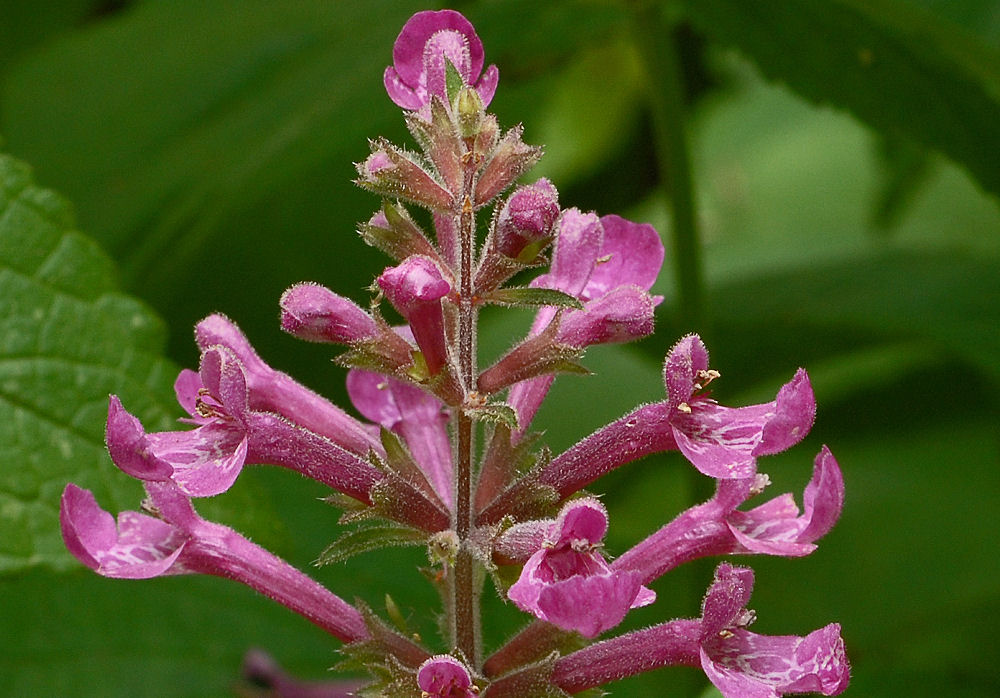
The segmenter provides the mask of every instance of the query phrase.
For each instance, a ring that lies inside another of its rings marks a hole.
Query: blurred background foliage
[[[595,377],[559,379],[538,420],[555,452],[641,402],[661,399],[660,361],[681,333],[701,332],[723,377],[715,393],[727,405],[765,399],[802,364],[810,370],[819,404],[818,422],[805,445],[761,463],[779,491],[800,493],[820,444],[829,443],[847,475],[847,504],[840,524],[808,559],[741,559],[755,568],[759,633],[803,633],[836,619],[843,624],[858,696],[996,696],[1000,674],[990,633],[1000,619],[1000,566],[995,532],[1000,479],[997,389],[1000,385],[1000,4],[992,0],[832,0],[822,3],[673,0],[669,2],[481,0],[454,4],[474,22],[502,79],[492,107],[504,125],[524,122],[526,139],[548,151],[533,176],[550,176],[565,205],[653,222],[667,240],[697,232],[694,258],[670,254],[656,291],[664,295],[656,335],[635,346],[594,348],[585,359]],[[134,508],[139,494],[102,454],[102,412],[109,391],[161,428],[180,413],[169,391],[174,370],[198,362],[189,328],[204,315],[221,310],[242,326],[267,361],[343,404],[347,399],[329,348],[296,342],[277,329],[277,298],[293,282],[313,279],[363,303],[370,280],[388,262],[352,232],[379,204],[349,183],[370,136],[408,143],[400,114],[380,86],[394,37],[409,15],[427,4],[357,0],[51,0],[41,3],[0,0],[0,131],[5,151],[33,167],[35,181],[72,201],[76,222],[61,203],[45,203],[46,222],[22,240],[9,204],[0,223],[0,483],[0,673],[7,695],[199,696],[231,693],[246,648],[262,646],[293,672],[319,679],[336,660],[336,642],[254,593],[216,579],[105,580],[83,570],[61,549],[56,520],[59,492],[69,478],[95,489],[106,508]],[[233,491],[200,506],[305,569],[338,533],[337,513],[318,501],[324,490],[285,472],[259,467],[243,474]],[[641,461],[596,483],[613,516],[608,553],[621,552],[707,492],[676,454]],[[338,593],[380,607],[389,592],[417,631],[437,647],[433,591],[419,580],[420,550],[390,550],[310,572]],[[631,614],[629,628],[696,613],[712,565],[695,566],[658,582],[659,603]],[[671,668],[609,687],[615,695],[698,695],[707,683],[698,671]],[[528,324],[525,314],[484,317],[483,363],[510,345]],[[72,243],[56,270],[30,266],[32,245],[73,228]],[[487,640],[494,647],[524,619],[491,596]],[[689,173],[670,169],[664,138],[688,145]],[[53,357],[102,365],[69,378],[53,369]],[[689,195],[693,225],[676,231],[670,208]],[[3,188],[29,175],[7,163]],[[694,268],[694,295],[677,271]]]

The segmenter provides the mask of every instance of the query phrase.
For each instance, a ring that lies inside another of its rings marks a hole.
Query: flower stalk
[[[760,460],[798,444],[814,424],[815,401],[806,371],[799,369],[770,402],[734,408],[717,403],[710,386],[719,376],[699,335],[684,335],[667,354],[663,366],[664,400],[637,408],[553,457],[530,426],[558,373],[587,374],[582,357],[592,345],[636,340],[652,334],[658,297],[649,293],[666,255],[659,235],[651,225],[559,206],[558,190],[547,179],[516,185],[542,154],[523,142],[520,126],[504,131],[487,109],[499,81],[470,22],[454,10],[414,14],[399,33],[384,80],[388,95],[402,110],[419,152],[374,138],[356,184],[385,197],[378,211],[358,227],[363,240],[387,253],[393,263],[377,276],[367,307],[312,282],[296,284],[281,297],[281,329],[303,340],[348,347],[338,358],[358,419],[265,363],[232,320],[213,314],[196,326],[200,371],[182,371],[175,386],[187,428],[151,433],[112,395],[106,430],[108,452],[120,471],[141,481],[148,496],[141,509],[112,518],[89,493],[69,483],[62,498],[61,519],[66,546],[84,564],[104,576],[138,579],[180,573],[212,574],[241,582],[307,618],[343,643],[344,669],[370,676],[309,686],[293,680],[263,654],[250,655],[246,671],[277,691],[424,698],[549,698],[582,692],[643,671],[674,665],[700,668],[726,698],[843,692],[849,675],[838,625],[831,624],[803,637],[758,635],[749,631],[752,570],[719,564],[698,619],[675,620],[623,635],[612,634],[633,608],[655,604],[656,593],[645,585],[685,564],[712,556],[762,554],[797,557],[809,554],[840,517],[844,480],[829,448],[820,450],[799,509],[790,493],[745,510],[741,508],[770,484]],[[329,487],[346,531],[321,553],[317,564],[334,564],[389,545],[425,545],[430,565],[422,570],[442,595],[442,638],[411,637],[395,603],[385,599],[392,626],[359,601],[351,604],[228,527],[200,518],[190,500],[226,492],[247,465],[282,466]],[[584,488],[648,454],[671,451],[699,482],[714,483],[715,495],[682,513],[616,558],[603,547],[613,514]],[[685,270],[698,266],[688,158],[683,138],[679,74],[660,57],[647,66],[670,85],[668,104],[657,107],[663,159],[673,174],[676,254]],[[529,332],[482,372],[477,355],[480,308],[487,304],[535,308]],[[487,578],[500,596],[534,620],[500,647],[484,651],[480,601]],[[680,296],[692,325],[702,314],[698,271],[682,279]],[[434,233],[426,233],[405,205],[425,208]],[[406,324],[394,327],[382,312],[397,313]]]

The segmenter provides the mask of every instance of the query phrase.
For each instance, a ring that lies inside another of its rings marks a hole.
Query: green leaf
[[[427,539],[427,533],[410,527],[388,523],[390,524],[366,526],[346,533],[331,544],[320,555],[316,563],[321,566],[339,563],[359,554],[391,546],[414,546],[424,544]]]
[[[577,309],[582,309],[584,305],[575,297],[559,290],[544,288],[516,287],[498,289],[485,296],[484,300],[495,304],[516,307],[535,307],[546,306],[565,307]]]
[[[61,540],[57,515],[61,491],[69,480],[93,491],[104,507],[134,508],[141,498],[139,485],[114,469],[105,453],[103,435],[108,393],[119,394],[126,405],[151,426],[164,425],[175,409],[171,386],[177,369],[161,357],[166,335],[160,320],[139,302],[117,291],[114,265],[96,244],[75,230],[70,207],[53,192],[35,186],[26,165],[0,154],[0,340],[0,571],[9,572],[37,565],[64,568],[73,563]]]
[[[993,380],[1000,383],[1000,295],[1000,259],[985,255],[973,256],[965,253],[937,251],[933,252],[894,252],[863,258],[829,262],[737,282],[718,288],[710,298],[717,324],[727,334],[717,337],[717,356],[727,363],[732,353],[747,357],[748,365],[731,367],[726,375],[782,373],[795,365],[809,366],[813,360],[886,340],[922,340],[930,347],[974,365]],[[657,356],[659,347],[642,345]]]
[[[60,0],[56,2],[32,3],[25,3],[18,0],[0,0],[0,16],[3,20],[0,24],[0,71],[23,53],[55,34],[87,19],[88,15],[99,12],[102,4],[99,0]]]
[[[326,0],[300,0],[289,4],[252,0],[237,6],[226,0],[133,4],[124,12],[62,35],[17,63],[0,83],[0,128],[10,149],[31,162],[43,178],[75,203],[83,226],[119,263],[124,287],[149,302],[175,325],[188,326],[215,309],[224,309],[254,341],[261,354],[312,358],[311,369],[325,384],[311,386],[334,394],[339,389],[314,347],[293,345],[274,332],[273,314],[259,311],[275,305],[283,289],[295,280],[312,279],[344,289],[361,289],[384,260],[350,235],[358,221],[368,220],[377,202],[353,186],[351,162],[366,156],[366,139],[381,134],[402,142],[406,137],[400,110],[388,99],[381,81],[396,33],[419,4],[394,0],[337,3],[335,10]],[[174,356],[191,356],[190,333],[178,330],[170,337]]]
[[[970,170],[984,188],[1000,194],[1000,139],[993,137],[1000,115],[1000,54],[970,33],[903,0],[833,0],[821,3],[804,3],[788,0],[751,4],[737,0],[685,0],[686,14],[699,29],[723,44],[734,45],[752,58],[769,78],[782,81],[811,100],[844,107],[879,130],[908,137],[944,153]]]

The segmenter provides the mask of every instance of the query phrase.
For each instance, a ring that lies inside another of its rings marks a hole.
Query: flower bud
[[[396,267],[387,268],[376,281],[389,301],[408,322],[431,374],[437,373],[446,361],[446,342],[444,334],[444,321],[441,300],[451,292],[451,285],[439,268],[431,259],[419,256],[412,256]]]
[[[318,284],[306,282],[297,284],[285,291],[280,300],[282,330],[307,341],[348,344],[377,336],[377,326],[371,316],[351,301]]]
[[[484,116],[484,107],[482,99],[476,90],[467,87],[460,90],[455,100],[455,112],[461,138],[473,138],[478,132]]]
[[[366,160],[355,165],[360,176],[356,183],[360,186],[381,195],[411,201],[432,210],[448,210],[452,204],[452,195],[422,166],[403,151],[382,138],[372,143],[373,152]]]
[[[513,193],[500,209],[494,233],[494,243],[495,249],[506,256],[526,263],[531,261],[548,241],[552,234],[554,224],[559,215],[558,192],[548,179],[542,178],[533,184],[520,187]]]

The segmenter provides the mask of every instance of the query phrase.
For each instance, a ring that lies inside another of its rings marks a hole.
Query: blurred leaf
[[[228,696],[239,676],[242,657],[250,647],[263,647],[294,674],[319,679],[330,676],[326,668],[335,663],[338,643],[314,626],[260,595],[226,580],[200,577],[174,577],[146,580],[111,580],[86,572],[70,575],[54,575],[37,571],[0,582],[0,593],[17,603],[5,603],[4,632],[0,638],[0,672],[4,677],[4,694],[12,696],[97,696],[131,698]]]
[[[98,498],[118,506],[133,505],[139,501],[139,486],[113,469],[104,451],[103,428],[109,392],[118,394],[150,424],[164,423],[173,402],[171,386],[176,369],[161,357],[165,331],[159,319],[139,302],[117,291],[114,265],[93,242],[75,231],[70,207],[53,192],[34,186],[28,168],[10,157],[0,156],[0,341],[0,497],[0,571],[8,572],[42,564],[62,569],[72,562],[60,539],[57,515],[61,490],[70,479],[95,491]]]
[[[764,3],[746,3],[729,0],[690,0],[684,4],[692,23],[723,44],[735,45],[754,60],[768,77],[783,81],[809,99],[844,107],[882,131],[905,136],[941,151],[968,168],[984,188],[1000,194],[1000,175],[995,165],[1000,158],[1000,139],[993,137],[1000,115],[1000,54],[958,26],[902,0],[845,0],[808,4],[786,0]]]
[[[884,136],[877,142],[877,150],[882,170],[871,213],[871,220],[876,229],[886,233],[896,226],[905,212],[927,180],[932,171],[930,154],[924,149],[907,140],[891,136]]]
[[[548,177],[566,187],[598,170],[606,159],[617,154],[636,127],[640,110],[641,80],[641,67],[633,47],[623,38],[614,41],[587,47],[577,55],[560,74],[552,92],[547,97],[544,109],[528,131],[529,138],[535,138],[545,147],[546,153],[537,170],[537,175]]]
[[[1000,260],[986,256],[975,257],[961,252],[913,252],[897,251],[857,259],[837,260],[740,280],[716,288],[710,298],[716,335],[710,348],[720,364],[728,366],[726,376],[736,380],[788,373],[796,366],[886,340],[917,339],[976,366],[982,373],[1000,382],[1000,283]],[[663,347],[647,341],[641,346],[656,357],[662,356]]]
[[[21,54],[53,35],[78,23],[92,13],[102,4],[101,0],[50,0],[38,3],[26,3],[19,0],[0,0],[0,72]]]
[[[120,263],[126,287],[153,304],[171,320],[173,354],[190,356],[188,327],[212,310],[225,309],[253,339],[261,337],[264,357],[281,345],[271,313],[283,288],[302,278],[333,283],[346,295],[369,284],[365,274],[379,263],[379,254],[355,242],[354,222],[368,219],[378,202],[352,186],[352,160],[363,159],[369,135],[403,136],[402,115],[385,95],[380,72],[391,59],[392,40],[416,3],[301,0],[286,2],[211,0],[207,2],[147,2],[48,44],[10,72],[2,88],[4,129],[10,149],[29,159],[43,176],[76,202],[84,225]],[[317,356],[316,368],[324,364],[315,349],[288,343],[288,354]]]

